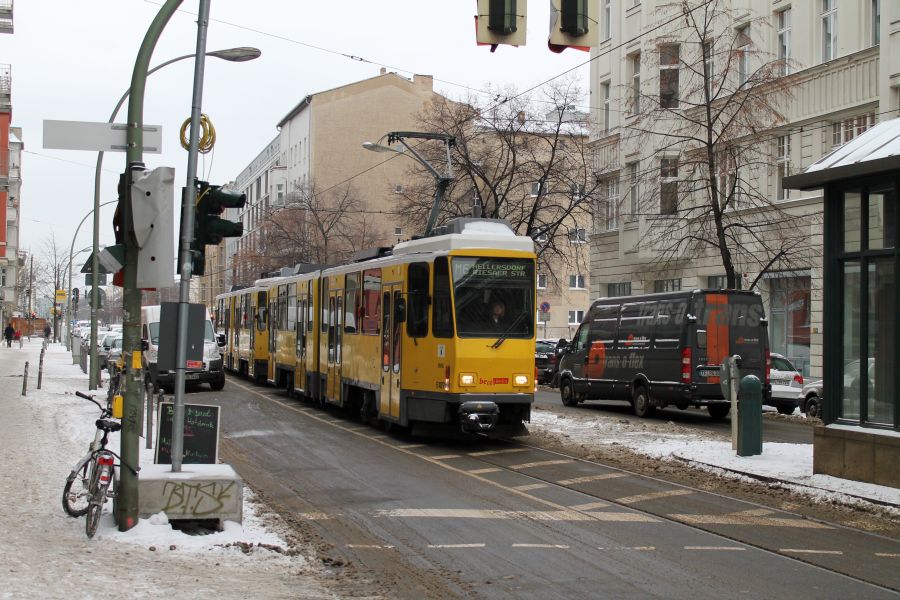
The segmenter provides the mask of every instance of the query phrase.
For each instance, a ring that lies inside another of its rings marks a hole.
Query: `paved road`
[[[477,597],[482,598],[718,598],[742,596],[750,598],[827,597],[856,598],[896,598],[900,589],[900,542],[803,519],[798,516],[543,451],[500,442],[452,443],[422,440],[393,435],[287,397],[283,393],[230,378],[225,390],[214,397],[223,407],[223,455],[251,485],[282,506],[331,545],[334,553],[374,572],[395,598]]]
[[[633,414],[630,404],[623,401],[587,401],[575,407],[566,407],[562,404],[558,389],[543,388],[536,393],[535,404],[537,408],[545,407],[561,414],[583,414],[592,412],[601,415],[612,415],[634,421],[642,420]],[[799,418],[771,418],[763,416],[763,442],[804,443],[813,444],[813,427]],[[663,419],[691,426],[692,428],[717,432],[727,436],[731,435],[730,417],[720,421],[711,420],[708,413],[705,409],[690,408],[685,410],[669,407],[658,411],[654,419]]]

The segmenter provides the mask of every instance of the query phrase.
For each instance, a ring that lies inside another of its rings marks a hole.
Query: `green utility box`
[[[762,453],[762,385],[758,377],[754,375],[748,375],[741,378],[738,395],[739,408],[738,421],[737,455],[742,456],[754,456]]]

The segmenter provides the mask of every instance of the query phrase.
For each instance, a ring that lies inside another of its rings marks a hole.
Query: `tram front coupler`
[[[499,417],[499,407],[495,402],[487,401],[468,401],[461,404],[458,411],[461,428],[464,433],[480,433],[492,431],[497,424]]]

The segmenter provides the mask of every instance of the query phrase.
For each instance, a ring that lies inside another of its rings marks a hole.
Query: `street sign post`
[[[67,294],[66,290],[62,289],[56,289],[55,292],[55,303],[60,304],[66,302]]]

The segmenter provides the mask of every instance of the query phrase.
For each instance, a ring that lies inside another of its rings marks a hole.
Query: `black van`
[[[721,419],[729,413],[730,405],[723,395],[719,381],[719,366],[725,357],[737,355],[740,376],[755,374],[764,385],[764,403],[770,395],[767,323],[760,295],[755,292],[732,290],[693,290],[601,299],[593,303],[571,342],[559,360],[558,380],[563,403],[569,407],[590,399],[626,400],[631,402],[636,416],[650,416],[656,409],[671,405],[684,409],[690,406],[706,406],[712,418]]]

